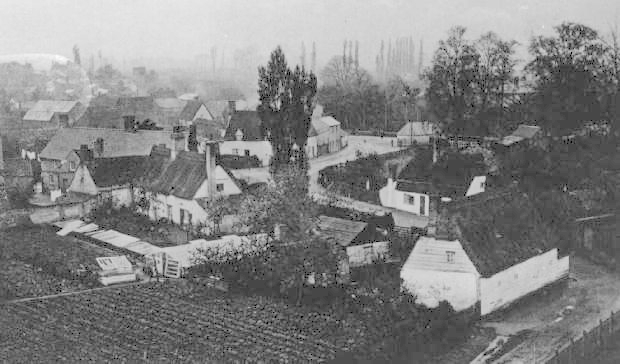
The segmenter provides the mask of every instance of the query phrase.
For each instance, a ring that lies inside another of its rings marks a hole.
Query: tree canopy
[[[305,160],[303,149],[307,139],[312,112],[313,102],[316,93],[317,85],[316,77],[312,72],[308,72],[302,67],[296,66],[292,71],[288,66],[285,56],[281,48],[277,47],[271,54],[268,65],[259,67],[258,91],[260,104],[258,110],[260,117],[269,133],[274,153],[273,167],[277,168],[282,165],[289,163],[292,156],[292,147],[295,143],[299,148],[301,156],[298,160]]]

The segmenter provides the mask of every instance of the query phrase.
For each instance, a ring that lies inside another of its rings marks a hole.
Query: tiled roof
[[[71,150],[79,149],[81,145],[88,145],[89,148],[93,149],[96,140],[101,137],[104,141],[104,146],[103,155],[100,156],[95,153],[95,157],[103,157],[108,158],[130,156],[145,156],[150,154],[153,145],[157,145],[164,144],[171,148],[172,144],[171,133],[164,131],[152,131],[142,130],[135,132],[114,129],[92,128],[63,128],[58,130],[40,154],[41,158],[47,159],[64,160]]]
[[[183,151],[178,154],[175,160],[168,164],[163,172],[152,185],[153,190],[161,193],[173,195],[180,198],[188,199],[192,199],[200,187],[207,178],[205,155],[192,152]]]
[[[225,112],[226,113],[228,109],[228,102],[226,101],[216,100],[212,100],[210,101],[206,101],[205,104],[207,108],[214,118],[223,118]]]
[[[77,105],[78,101],[69,101],[47,100],[40,100],[30,109],[26,113],[23,119],[26,120],[49,121],[53,117],[54,113],[68,113]]]
[[[257,111],[236,111],[231,117],[226,133],[226,138],[234,141],[237,130],[241,130],[243,133],[243,140],[251,141],[254,140],[263,140],[262,122]]]
[[[162,171],[164,165],[168,159],[158,154],[151,156],[137,156],[110,158],[97,158],[87,163],[89,171],[95,183],[99,187],[107,187],[142,181],[148,182],[153,180],[159,176]]]
[[[444,204],[441,209],[437,225],[437,237],[442,239],[459,240],[467,254],[483,277],[489,277],[512,266],[557,247],[556,240],[544,223],[528,195],[520,191],[517,186],[512,186],[501,191],[476,195],[460,201]]]
[[[188,100],[186,104],[182,110],[179,116],[180,121],[181,120],[193,120],[194,117],[200,108],[203,104],[201,101],[195,100]],[[211,118],[213,118],[213,115],[211,115]],[[209,114],[211,113],[207,110]]]
[[[320,235],[329,238],[333,238],[338,243],[343,246],[347,246],[351,244],[356,237],[365,230],[368,225],[367,223],[332,217],[321,215],[318,219],[318,231]]]
[[[148,95],[143,97],[122,97],[118,99],[117,105],[120,109],[122,115],[135,115],[138,113],[149,113],[153,112],[155,105],[154,99]]]
[[[121,111],[118,105],[118,98],[114,97],[101,96],[92,99],[81,118],[74,124],[79,127],[109,128],[124,129],[124,123],[121,115]]]

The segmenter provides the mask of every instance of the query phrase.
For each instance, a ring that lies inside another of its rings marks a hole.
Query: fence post
[[[599,343],[601,348],[603,348],[605,347],[603,339],[603,320],[601,319],[599,319]]]
[[[583,340],[582,339],[583,344],[582,359],[584,359],[588,357],[588,338],[586,330],[583,330],[582,334]]]

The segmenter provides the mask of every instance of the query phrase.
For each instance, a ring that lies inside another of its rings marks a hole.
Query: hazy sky
[[[415,39],[424,38],[425,59],[429,59],[432,52],[451,26],[464,24],[472,38],[485,31],[491,30],[525,44],[533,34],[549,34],[554,26],[565,20],[582,22],[606,34],[619,16],[620,2],[613,0],[428,0],[265,0],[259,1],[239,0],[0,0],[0,55],[15,53],[56,53],[72,58],[71,47],[78,43],[84,59],[100,50],[106,56],[128,61],[141,57],[167,57],[177,59],[193,59],[195,55],[208,52],[212,45],[230,52],[236,48],[254,45],[263,56],[278,44],[282,45],[290,61],[297,61],[303,40],[309,53],[312,41],[316,41],[319,64],[340,53],[344,39],[360,40],[360,58],[362,65],[374,70],[374,58],[378,51],[380,40],[412,35]]]

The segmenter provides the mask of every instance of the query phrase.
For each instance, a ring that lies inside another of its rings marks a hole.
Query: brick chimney
[[[437,233],[438,214],[439,202],[439,197],[430,195],[429,198],[429,221],[427,227],[427,236],[435,237]]]
[[[228,106],[229,112],[231,115],[237,111],[236,108],[236,101],[234,100],[229,100],[228,102]]]
[[[181,128],[182,127],[174,127],[173,132],[171,135],[172,143],[171,154],[170,158],[172,160],[176,159],[177,155],[182,151],[186,151],[186,137]]]
[[[209,199],[214,199],[217,194],[217,186],[215,176],[217,154],[218,152],[218,143],[210,141],[206,141],[204,145],[205,157],[205,163],[208,185],[208,191]]]
[[[78,155],[79,157],[81,162],[87,162],[93,159],[94,155],[93,154],[93,150],[89,149],[87,145],[80,145],[80,149],[78,151]]]

